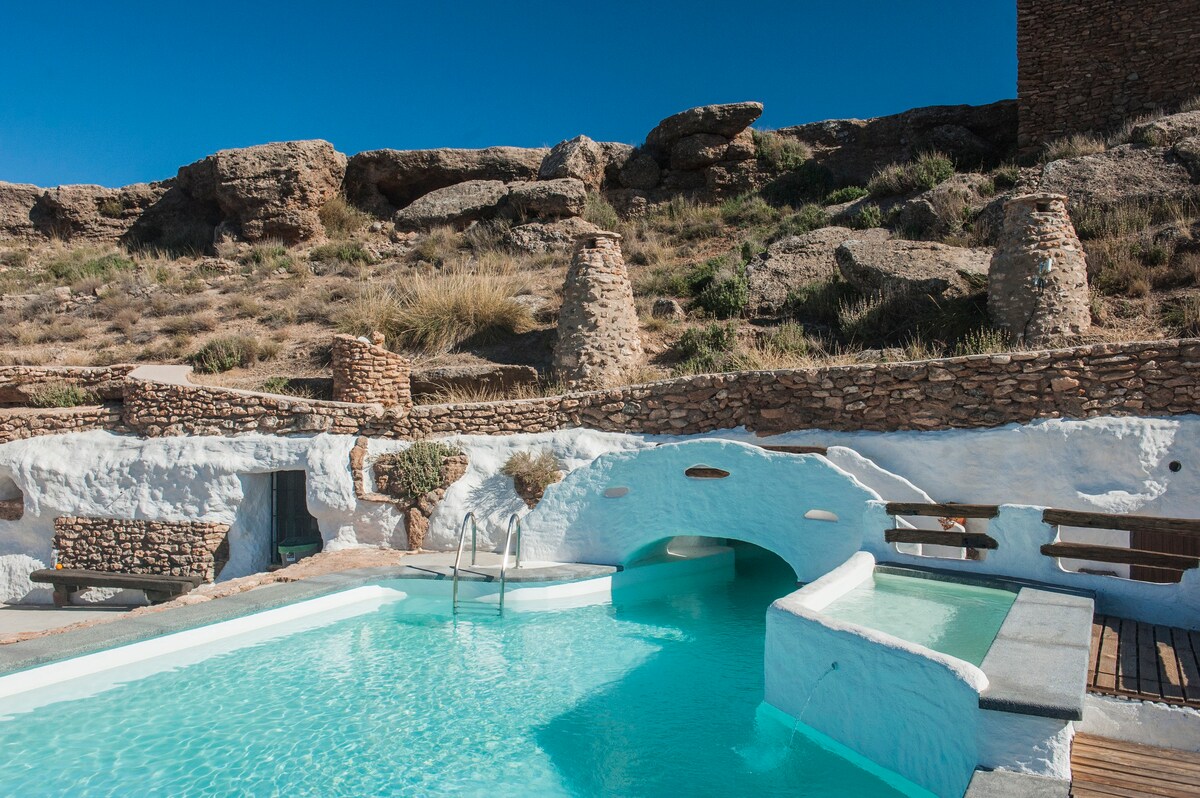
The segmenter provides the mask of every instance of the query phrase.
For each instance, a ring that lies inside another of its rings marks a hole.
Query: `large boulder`
[[[822,228],[802,235],[786,237],[775,242],[745,267],[749,290],[749,310],[754,314],[773,315],[783,311],[789,294],[805,286],[829,281],[838,273],[837,250],[845,241],[856,238],[871,241],[885,241],[890,235],[886,229],[878,228],[862,231],[837,226]]]
[[[1165,116],[1158,119],[1135,125],[1131,130],[1130,141],[1158,147],[1170,146],[1190,137],[1200,136],[1200,110]]]
[[[898,229],[905,231],[907,237],[939,238],[962,231],[995,197],[994,183],[987,176],[976,173],[959,173],[940,184],[903,201],[895,209],[892,224]]]
[[[730,139],[719,135],[708,133],[697,133],[680,138],[670,149],[669,168],[683,170],[695,170],[714,164],[724,159],[725,154],[730,145]]]
[[[835,183],[865,185],[877,170],[890,163],[909,161],[924,152],[938,150],[948,155],[960,169],[992,168],[1013,157],[1017,146],[1017,103],[1011,99],[981,106],[934,106],[915,109],[898,114],[866,120],[851,119],[823,121],[779,129],[776,133],[803,142],[811,150],[814,163],[827,170]]]
[[[265,144],[247,148],[224,150],[179,170],[177,181],[183,192],[198,203],[214,203],[221,210],[221,227],[233,236],[249,241],[276,239],[291,243],[323,237],[324,232],[319,216],[321,207],[339,193],[346,169],[346,156],[337,152],[329,142],[317,140]]]
[[[949,298],[965,297],[977,293],[985,287],[992,254],[990,250],[955,247],[933,242],[858,238],[845,241],[835,252],[839,271],[847,282],[863,293],[887,296],[906,295],[924,295]]]
[[[620,183],[626,188],[636,190],[651,190],[658,186],[661,178],[661,169],[657,161],[650,155],[638,152],[634,154],[628,159],[619,172]]]
[[[506,182],[536,180],[543,161],[549,153],[548,148],[522,148],[501,146],[482,149],[442,149],[402,151],[386,149],[363,152],[352,156],[347,164],[344,191],[354,204],[382,218],[390,217],[393,213],[432,191],[472,180],[482,180]]]
[[[566,251],[571,249],[578,238],[601,231],[598,226],[579,217],[571,217],[548,222],[531,222],[515,226],[509,229],[505,236],[505,244],[514,249],[534,254],[539,254],[555,251]]]
[[[1130,203],[1150,203],[1162,201],[1189,201],[1200,197],[1200,190],[1186,166],[1170,148],[1124,145],[1096,154],[1054,161],[1044,166],[1039,191],[1067,195],[1073,211],[1090,206],[1108,207]]]
[[[542,181],[566,178],[574,178],[582,182],[589,191],[599,191],[604,180],[607,161],[607,154],[603,146],[586,136],[582,135],[560,143],[550,150],[541,164],[537,178]]]
[[[421,230],[440,225],[452,225],[463,229],[471,222],[494,217],[498,214],[501,206],[508,194],[508,188],[503,182],[496,180],[471,180],[430,192],[395,213],[394,222],[398,230]]]
[[[115,189],[92,185],[66,185],[46,190],[38,199],[29,215],[36,228],[45,236],[64,240],[83,241],[115,241],[124,236],[146,210],[156,204],[169,189],[170,183],[138,184]]]
[[[514,183],[509,186],[508,205],[511,212],[515,217],[522,220],[531,218],[552,219],[578,216],[583,213],[587,197],[587,190],[583,181],[571,177],[523,183]]]
[[[1173,155],[1178,159],[1188,171],[1195,182],[1200,183],[1200,136],[1194,136],[1182,140],[1175,145],[1172,150]]]
[[[31,184],[17,184],[0,181],[0,239],[26,239],[36,236],[38,231],[31,218],[31,211],[45,190]]]
[[[689,109],[673,115],[661,121],[646,137],[644,149],[663,160],[667,158],[676,142],[685,137],[697,134],[709,134],[722,137],[728,141],[743,131],[762,115],[763,107],[761,102],[740,102],[738,103],[710,105]]]

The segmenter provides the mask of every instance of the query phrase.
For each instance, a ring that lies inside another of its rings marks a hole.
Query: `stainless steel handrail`
[[[516,542],[515,563],[514,567],[520,569],[521,519],[515,512],[509,518],[502,558],[500,576],[499,613],[503,613],[508,563],[515,529]]]
[[[468,512],[464,517],[460,532],[460,537],[456,556],[453,568],[452,607],[454,613],[458,612],[458,590],[460,569],[467,529],[469,521],[472,535],[472,553],[471,564],[475,565],[476,559],[477,524],[474,512]]]

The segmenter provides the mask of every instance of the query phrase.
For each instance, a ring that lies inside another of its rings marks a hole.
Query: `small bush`
[[[830,170],[812,159],[777,177],[764,186],[761,193],[768,202],[775,205],[797,207],[808,202],[818,202],[828,194],[835,186],[835,180]]]
[[[583,219],[607,231],[615,231],[620,225],[620,219],[615,209],[601,195],[594,193],[588,193],[583,214]]]
[[[1001,353],[1011,350],[1011,345],[1007,334],[1002,330],[990,327],[982,327],[970,332],[956,342],[953,355],[958,356]]]
[[[1100,153],[1106,151],[1106,142],[1103,138],[1086,134],[1074,134],[1045,144],[1039,161],[1044,164],[1059,160]]]
[[[703,204],[677,196],[659,207],[649,221],[654,229],[677,237],[684,240],[708,239],[719,235],[722,231],[721,210],[716,206]]]
[[[849,298],[857,294],[851,286],[836,276],[828,281],[803,285],[788,292],[784,308],[785,312],[791,317],[814,323],[832,326],[837,324],[839,307]]]
[[[428,493],[441,487],[443,478],[442,465],[444,459],[461,453],[459,449],[445,444],[428,441],[416,441],[402,452],[381,455],[376,462],[377,467],[381,464],[386,465],[392,473],[393,485],[396,489],[392,494],[407,497],[410,501],[418,499]]]
[[[239,367],[248,367],[257,361],[270,359],[277,352],[277,346],[260,344],[257,339],[243,335],[219,337],[210,340],[187,359],[199,373],[221,373]]]
[[[438,226],[432,228],[419,239],[411,250],[411,255],[414,260],[440,267],[458,255],[462,244],[462,236],[451,227],[447,226]]]
[[[826,195],[822,203],[827,206],[846,203],[869,195],[868,189],[858,186],[848,186],[835,190]]]
[[[774,132],[753,130],[752,135],[758,161],[766,169],[772,172],[785,172],[797,169],[810,159],[812,153],[804,143],[789,137],[782,136]]]
[[[30,251],[26,250],[11,249],[0,253],[0,265],[15,269],[23,269],[27,268],[31,259]]]
[[[106,280],[118,273],[132,270],[135,266],[133,261],[120,252],[104,252],[92,249],[79,249],[66,252],[47,263],[47,270],[60,283],[71,283],[90,278]]]
[[[277,395],[291,396],[310,399],[316,398],[312,389],[303,385],[298,385],[289,378],[282,376],[273,376],[264,381],[258,389],[262,392]]]
[[[867,187],[870,197],[887,197],[901,195],[931,189],[948,179],[954,174],[954,163],[949,157],[942,153],[934,151],[921,154],[915,160],[901,164],[891,164],[880,169],[870,180]]]
[[[1200,111],[1200,95],[1192,97],[1180,104],[1179,112],[1184,113],[1196,111]]]
[[[748,281],[740,269],[736,274],[721,278],[714,278],[696,297],[694,305],[718,319],[730,319],[741,315],[749,301]]]
[[[309,260],[325,262],[332,261],[340,263],[369,265],[373,259],[360,242],[342,241],[318,246],[312,249],[309,254]]]
[[[331,238],[345,238],[366,226],[371,220],[370,215],[351,205],[344,197],[339,194],[330,199],[319,211],[319,217],[326,232]]]
[[[815,204],[809,203],[802,206],[797,210],[781,219],[774,231],[769,237],[768,241],[772,242],[790,236],[801,235],[828,226],[831,221],[827,212],[821,207]]]
[[[181,315],[164,318],[160,328],[161,332],[170,335],[194,335],[216,329],[218,322],[215,316],[210,313],[202,313],[193,315]]]
[[[991,174],[993,185],[996,190],[1007,190],[1015,187],[1020,182],[1020,169],[1018,165],[1011,163],[998,166]]]
[[[1173,334],[1179,337],[1200,337],[1200,296],[1193,295],[1184,297],[1164,307],[1164,321],[1172,330]]]
[[[293,260],[287,248],[279,243],[264,243],[253,246],[240,259],[241,264],[248,269],[262,273],[267,273],[282,269],[290,271],[294,268]]]
[[[673,347],[673,352],[680,361],[674,371],[678,375],[709,373],[736,368],[739,361],[736,356],[737,338],[736,328],[732,325],[711,324],[703,328],[693,328],[686,330]]]
[[[122,217],[124,209],[122,203],[116,197],[108,197],[98,202],[97,209],[98,214],[103,217],[113,219],[118,219]]]
[[[502,468],[501,473],[513,478],[516,490],[531,506],[535,505],[542,497],[546,488],[562,479],[563,465],[552,451],[544,450],[536,454],[526,451],[519,451],[510,456]]]
[[[726,224],[742,227],[771,224],[779,218],[779,210],[770,205],[760,194],[750,193],[726,200],[720,206],[721,216]]]
[[[40,384],[31,390],[29,396],[29,402],[31,406],[39,408],[57,408],[81,406],[96,403],[100,401],[94,394],[76,385],[60,382]]]
[[[803,326],[793,321],[787,321],[765,335],[761,343],[761,348],[770,354],[781,357],[801,357],[810,353],[810,342]]]
[[[879,206],[872,203],[862,206],[858,213],[850,220],[850,226],[856,229],[862,230],[881,227],[883,226],[883,215]]]

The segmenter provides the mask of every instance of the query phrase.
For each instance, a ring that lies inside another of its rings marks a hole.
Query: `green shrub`
[[[374,260],[361,243],[349,241],[339,241],[315,247],[309,252],[309,260],[322,262],[357,263],[365,265],[369,264]]]
[[[34,407],[41,408],[60,408],[80,406],[96,403],[100,400],[91,392],[84,389],[79,386],[63,382],[52,382],[36,386],[29,393],[29,404]]]
[[[858,213],[850,221],[850,226],[856,229],[862,230],[881,227],[883,226],[883,215],[879,206],[872,203],[862,206]]]
[[[124,209],[122,203],[116,197],[107,197],[99,202],[97,206],[97,212],[102,216],[106,218],[119,219],[123,214]]]
[[[278,351],[273,345],[263,345],[255,338],[244,335],[235,335],[211,339],[187,359],[199,373],[220,373],[239,367],[247,367],[257,361],[269,359]]]
[[[810,350],[810,342],[803,326],[793,321],[786,321],[765,335],[761,344],[763,349],[772,354],[780,356],[800,356],[807,355]]]
[[[254,246],[241,256],[240,261],[243,266],[254,271],[263,272],[271,272],[281,268],[290,271],[294,268],[293,259],[285,246],[279,243],[265,243]]]
[[[827,226],[831,223],[828,213],[821,207],[812,203],[808,203],[781,219],[768,240],[772,242],[790,236],[801,235]]]
[[[826,195],[822,203],[827,206],[846,203],[863,197],[868,196],[869,192],[866,188],[858,186],[848,186],[835,190]]]
[[[793,171],[803,165],[811,156],[811,152],[805,143],[789,137],[782,136],[774,132],[753,130],[752,135],[758,161],[766,169],[773,172]]]
[[[838,310],[842,303],[857,293],[854,288],[836,276],[825,282],[808,283],[788,292],[784,307],[785,312],[792,317],[813,323],[834,326],[838,319]]]
[[[668,202],[659,207],[649,221],[655,230],[672,235],[681,240],[692,240],[712,238],[722,233],[723,226],[720,207],[700,203],[676,195]]]
[[[1017,185],[1020,179],[1020,169],[1018,165],[1011,163],[998,166],[991,174],[994,187],[999,190],[1005,190],[1013,188]]]
[[[1163,315],[1165,323],[1172,328],[1173,334],[1180,337],[1195,337],[1200,336],[1200,296],[1190,295],[1181,298],[1165,307]]]
[[[724,201],[720,207],[721,215],[726,224],[742,227],[771,224],[779,218],[779,211],[768,203],[761,195],[754,193],[748,193]]]
[[[703,328],[694,328],[686,330],[673,347],[673,351],[680,361],[675,370],[676,374],[696,374],[727,370],[737,363],[735,352],[737,344],[736,328],[732,325],[711,324]]]
[[[835,182],[830,170],[813,160],[809,160],[798,167],[782,174],[765,185],[761,191],[763,197],[773,205],[797,207],[808,202],[817,202],[822,199],[833,189]]]
[[[607,231],[615,231],[620,225],[620,219],[614,207],[598,194],[594,193],[588,193],[583,214],[583,219]]]
[[[1044,164],[1054,161],[1084,156],[1104,152],[1106,148],[1106,143],[1104,139],[1096,136],[1084,134],[1074,134],[1045,144],[1039,160]]]
[[[58,282],[71,283],[84,279],[93,278],[106,280],[115,274],[132,270],[135,266],[134,262],[120,252],[103,252],[92,249],[79,249],[66,252],[50,261],[46,267],[49,272]]]
[[[313,390],[303,385],[297,385],[290,378],[283,376],[273,376],[264,381],[258,389],[262,392],[277,395],[291,396],[310,399],[316,398]]]
[[[958,340],[954,349],[954,355],[958,356],[999,353],[1009,351],[1011,347],[1008,336],[1004,331],[990,327],[981,327],[971,331]]]
[[[748,281],[743,273],[740,271],[734,275],[719,279],[714,278],[696,297],[695,305],[718,319],[730,319],[741,315],[749,301]]]
[[[868,183],[867,189],[871,197],[887,197],[901,195],[933,188],[951,177],[954,173],[954,163],[948,156],[936,151],[921,154],[912,162],[891,164],[878,170]]]
[[[380,456],[376,462],[377,469],[382,463],[392,473],[392,494],[414,500],[441,487],[443,478],[442,465],[444,459],[461,453],[459,449],[445,444],[429,441],[416,441],[403,451]]]

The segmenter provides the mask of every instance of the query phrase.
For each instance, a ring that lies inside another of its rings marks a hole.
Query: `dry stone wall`
[[[68,408],[40,409],[25,408],[15,409],[0,409],[0,443],[46,435],[80,432],[102,429],[113,431],[124,431],[122,416],[122,405],[118,403],[109,403],[104,405]]]
[[[1200,0],[1018,0],[1018,63],[1019,145],[1025,152],[1036,150],[1042,143],[1074,132],[1111,130],[1127,119],[1163,106],[1172,106],[1200,93]]]
[[[384,336],[376,331],[369,341],[346,335],[335,335],[332,346],[333,397],[336,402],[376,403],[388,406],[411,406],[410,364],[407,359],[384,348]]]
[[[995,326],[1008,331],[1012,340],[1028,346],[1047,346],[1081,334],[1090,328],[1091,314],[1085,253],[1067,210],[1066,196],[1045,193],[1019,196],[1006,203],[1004,224],[998,248],[993,255],[989,272],[988,309]]]
[[[578,427],[652,434],[690,434],[742,426],[766,434],[805,428],[884,431],[986,427],[1045,418],[1120,415],[1159,416],[1200,412],[1200,339],[1144,343],[1102,344],[1063,349],[962,357],[918,362],[707,375],[627,387],[526,400],[414,407],[410,410],[264,396],[208,387],[132,383],[125,402],[125,422],[131,430],[148,436],[258,432],[284,434],[327,432],[404,439],[453,434],[508,434]]]
[[[40,387],[55,385],[68,385],[80,388],[102,400],[119,400],[122,395],[125,377],[137,367],[133,365],[115,365],[104,367],[56,367],[0,366],[0,405],[27,405]]]
[[[209,582],[213,581],[229,558],[228,524],[196,522],[174,522],[71,517],[55,518],[53,544],[59,553],[59,562],[66,568],[115,572],[200,577]]]

